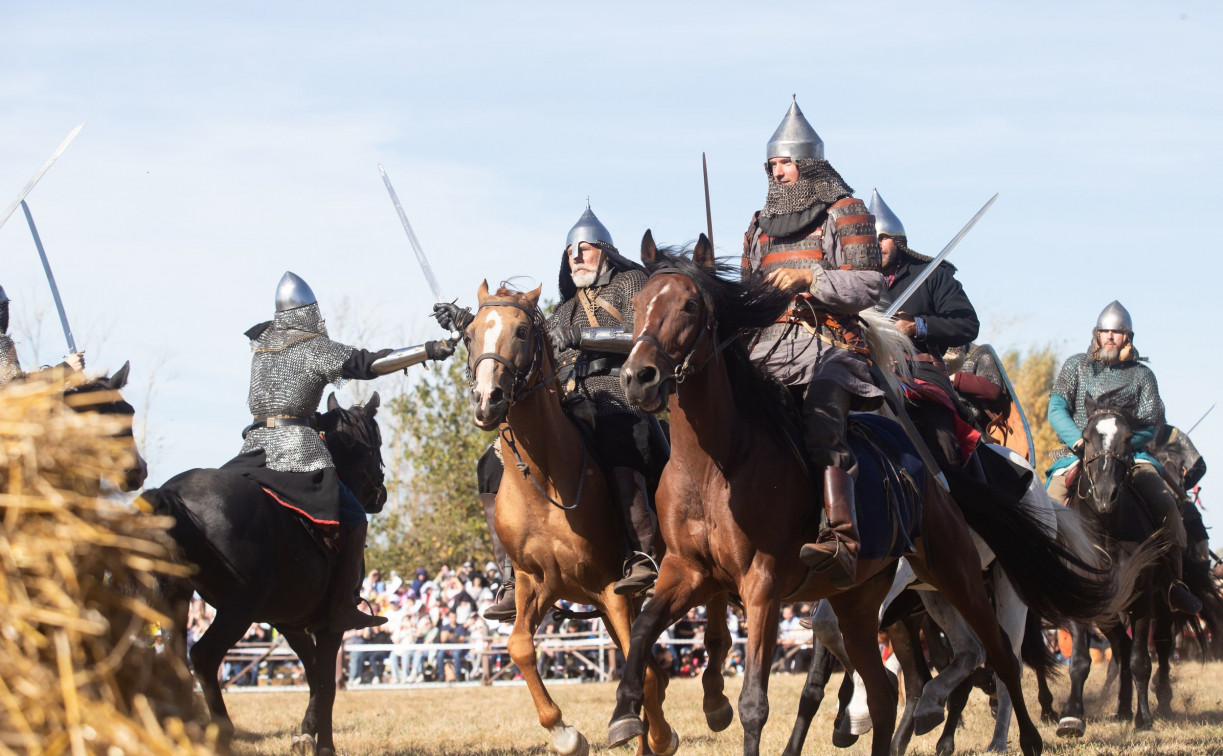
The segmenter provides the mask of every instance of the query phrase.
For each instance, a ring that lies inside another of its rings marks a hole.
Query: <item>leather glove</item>
[[[572,325],[560,325],[553,329],[550,334],[553,344],[555,353],[559,353],[578,348],[580,344],[582,327],[573,323]]]
[[[467,308],[461,308],[454,303],[439,302],[433,305],[433,316],[442,328],[448,331],[464,331],[474,318]]]
[[[426,341],[425,348],[428,359],[436,361],[444,360],[455,353],[455,347],[448,340],[438,340],[436,341]]]

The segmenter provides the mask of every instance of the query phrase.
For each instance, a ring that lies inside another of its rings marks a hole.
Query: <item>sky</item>
[[[448,297],[470,304],[480,283],[512,278],[554,297],[562,247],[587,198],[625,253],[634,257],[647,227],[661,243],[690,243],[705,228],[699,155],[708,154],[715,246],[722,256],[740,254],[743,230],[765,197],[764,147],[795,94],[833,164],[861,197],[877,187],[905,225],[912,248],[934,254],[995,191],[1000,199],[951,257],[982,319],[982,338],[1002,349],[1052,345],[1065,357],[1086,347],[1097,313],[1117,298],[1134,314],[1137,344],[1159,379],[1169,421],[1187,428],[1218,399],[1219,352],[1201,344],[1219,292],[1209,276],[1217,247],[1207,222],[1223,204],[1218,174],[1223,161],[1223,8],[1212,2],[648,3],[244,3],[7,3],[0,7],[0,204],[6,205],[76,123],[86,127],[29,198],[78,340],[92,366],[113,369],[132,361],[130,397],[146,417],[152,485],[188,467],[220,465],[239,450],[251,354],[243,330],[272,316],[274,287],[286,269],[310,281],[331,323],[375,348],[419,343],[440,333],[428,316],[432,299],[376,170],[384,164]],[[20,211],[0,229],[0,283],[11,298],[19,353],[25,366],[59,361],[64,341],[29,232]],[[1223,459],[1223,410],[1205,420],[1192,437],[1209,462]],[[1206,524],[1223,527],[1223,506],[1206,476]]]

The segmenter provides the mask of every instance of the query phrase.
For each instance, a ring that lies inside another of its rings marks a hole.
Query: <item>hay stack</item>
[[[155,596],[157,574],[181,574],[182,568],[169,562],[164,519],[141,514],[122,502],[97,496],[98,480],[119,481],[132,460],[133,439],[113,436],[131,420],[67,409],[59,387],[46,378],[0,389],[0,754],[145,755],[211,754],[214,737],[201,726],[189,674],[182,663],[153,647],[151,626],[169,627],[168,609]]]

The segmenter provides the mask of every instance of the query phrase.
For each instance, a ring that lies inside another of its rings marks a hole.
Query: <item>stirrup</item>
[[[633,551],[625,561],[622,579],[628,577],[631,573],[631,564],[640,560],[634,560],[633,557],[643,557],[652,567],[656,576],[659,571],[659,566],[656,560],[649,553],[638,551]]]

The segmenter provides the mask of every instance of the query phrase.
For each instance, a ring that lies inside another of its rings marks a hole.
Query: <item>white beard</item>
[[[570,272],[572,279],[576,287],[581,288],[588,288],[594,283],[597,277],[597,270],[579,270]]]
[[[1115,365],[1119,360],[1122,347],[1099,347],[1097,354],[1097,359],[1106,365]]]

